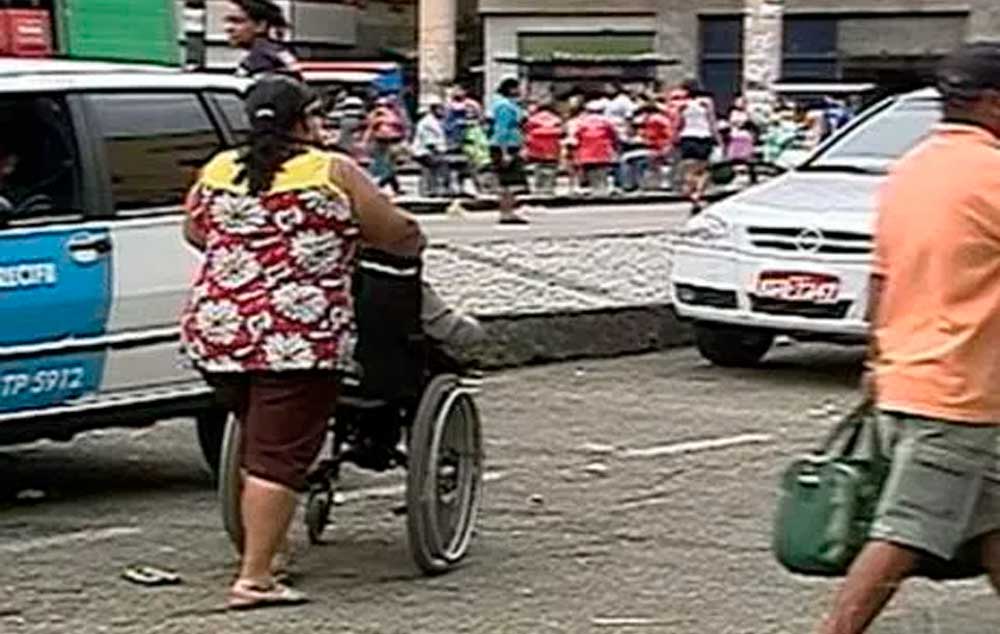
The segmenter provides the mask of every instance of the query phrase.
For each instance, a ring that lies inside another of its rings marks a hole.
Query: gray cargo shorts
[[[913,548],[947,560],[952,560],[964,543],[1000,529],[1000,453],[998,449],[1000,426],[968,425],[892,412],[884,412],[879,415],[879,433],[882,451],[891,462],[890,474],[883,490],[869,537]]]

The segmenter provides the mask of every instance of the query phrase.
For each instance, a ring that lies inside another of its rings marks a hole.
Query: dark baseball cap
[[[320,108],[322,103],[317,93],[303,82],[287,75],[274,73],[260,76],[254,83],[245,99],[245,110],[253,128],[272,127],[279,130],[289,130],[305,114],[312,108]]]
[[[1000,41],[981,41],[963,45],[946,57],[941,64],[938,71],[937,85],[944,98],[973,99],[986,90],[1000,90]]]

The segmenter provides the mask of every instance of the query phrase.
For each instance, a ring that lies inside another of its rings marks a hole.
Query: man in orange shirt
[[[865,631],[904,580],[926,561],[952,562],[959,553],[971,552],[986,570],[995,589],[1000,590],[1000,380],[1000,42],[965,45],[944,62],[938,79],[944,103],[944,123],[896,166],[881,195],[869,310],[874,319],[869,386],[880,411],[884,449],[893,463],[867,543],[851,568],[822,631],[826,634],[855,634]]]

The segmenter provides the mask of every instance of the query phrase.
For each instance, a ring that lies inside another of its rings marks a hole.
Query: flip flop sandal
[[[231,610],[249,610],[261,608],[300,605],[310,601],[306,595],[280,583],[261,584],[246,580],[236,582],[230,591],[226,607]]]
[[[178,574],[148,566],[133,566],[128,568],[123,572],[122,577],[129,581],[140,585],[151,586],[176,585],[182,582]]]

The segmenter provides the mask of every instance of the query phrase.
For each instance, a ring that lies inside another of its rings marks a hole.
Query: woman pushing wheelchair
[[[276,556],[284,546],[299,494],[305,490],[307,473],[324,445],[340,370],[348,364],[355,329],[351,287],[356,249],[361,242],[392,255],[418,257],[426,242],[416,220],[390,203],[359,166],[342,155],[321,150],[322,114],[320,99],[303,83],[285,76],[261,76],[247,95],[245,107],[252,127],[248,146],[216,154],[204,167],[186,202],[185,239],[205,254],[181,319],[182,343],[187,356],[215,388],[242,425],[242,485],[241,510],[244,535],[239,572],[228,593],[228,607],[238,609],[306,602],[307,596],[276,580]],[[479,326],[460,319],[466,327]]]

